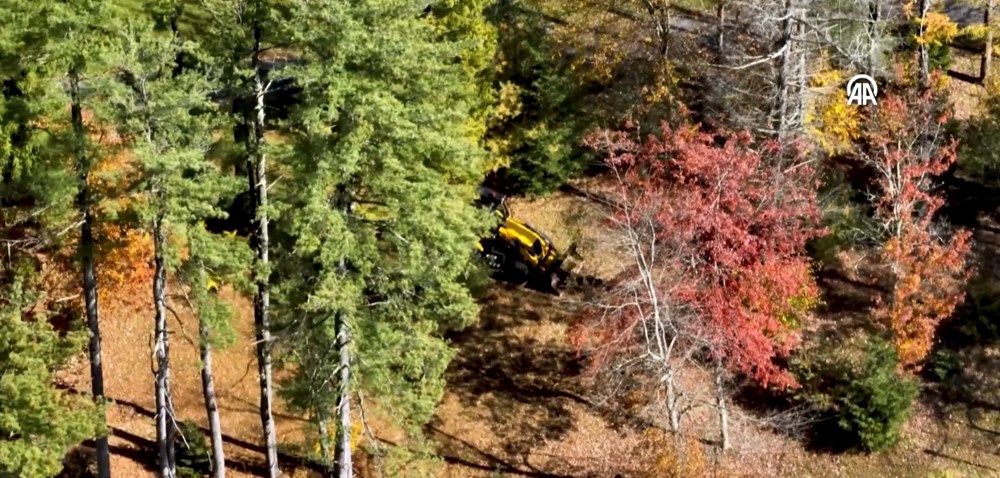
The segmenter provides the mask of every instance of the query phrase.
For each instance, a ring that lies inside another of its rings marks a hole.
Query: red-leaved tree
[[[606,155],[606,162],[618,176],[621,207],[611,215],[612,234],[630,257],[617,289],[591,311],[576,332],[576,338],[585,337],[599,363],[657,362],[667,391],[667,409],[678,394],[669,383],[682,363],[693,359],[693,350],[707,351],[709,358],[729,371],[744,374],[763,386],[795,387],[794,377],[779,364],[797,343],[799,323],[818,297],[805,250],[806,242],[821,232],[813,171],[805,164],[793,162],[797,155],[772,143],[755,144],[749,132],[706,134],[689,125],[675,129],[664,123],[658,134],[638,139],[634,130],[619,132],[603,131],[589,137],[587,145]],[[671,410],[672,429],[678,423]]]
[[[916,369],[931,350],[937,326],[952,313],[964,297],[962,292],[969,275],[967,260],[971,247],[971,233],[967,230],[950,231],[934,217],[944,203],[943,195],[934,191],[934,178],[947,171],[956,160],[956,143],[943,139],[943,126],[949,117],[946,103],[938,100],[932,90],[907,97],[889,95],[879,100],[879,108],[868,121],[865,137],[867,145],[861,152],[865,163],[875,171],[875,218],[882,229],[884,240],[879,250],[880,265],[884,267],[881,279],[889,293],[879,299],[873,315],[891,335],[898,351],[902,368]]]

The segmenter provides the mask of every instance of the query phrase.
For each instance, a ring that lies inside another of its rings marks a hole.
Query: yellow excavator
[[[477,247],[487,265],[497,273],[514,282],[538,286],[558,295],[569,279],[573,268],[579,267],[579,263],[570,263],[569,258],[578,259],[575,244],[571,245],[566,253],[560,253],[549,237],[520,220],[513,218],[504,196],[486,187],[480,189],[479,206],[488,207],[498,220],[498,226],[494,228],[489,236],[482,238]]]

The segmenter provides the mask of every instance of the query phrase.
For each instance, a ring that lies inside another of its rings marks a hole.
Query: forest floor
[[[449,478],[511,476],[542,478],[642,477],[650,459],[647,433],[617,417],[619,404],[603,402],[595,393],[581,361],[565,335],[580,306],[572,297],[556,297],[498,282],[481,301],[480,321],[473,328],[452,337],[458,353],[447,373],[448,386],[433,421],[425,428],[443,459],[437,475]],[[891,451],[871,456],[824,448],[822,436],[784,437],[756,427],[751,420],[735,421],[732,440],[735,449],[724,457],[717,456],[711,443],[704,446],[718,476],[871,477],[1000,477],[1000,345],[953,345],[957,364],[947,380],[924,386],[921,398],[906,426],[902,443]],[[128,306],[112,307],[108,298],[119,299],[123,291],[102,290],[102,335],[106,395],[115,402],[108,410],[114,478],[139,478],[155,476],[153,376],[151,369],[151,305],[145,292]],[[214,366],[231,478],[262,476],[256,367],[253,348],[252,312],[245,299],[231,297],[237,306],[236,345],[216,352]],[[616,264],[614,253],[601,247],[600,238],[587,237],[597,219],[589,202],[558,192],[549,198],[513,204],[514,213],[552,236],[561,249],[577,241],[590,266],[585,272],[608,279]],[[174,407],[179,418],[205,426],[197,349],[187,337],[197,337],[196,323],[188,310],[178,307],[179,318],[171,316]],[[1000,253],[1000,227],[995,223],[998,192],[977,188],[954,207],[968,215],[962,224],[975,228],[980,279],[1000,297],[1000,265],[989,261]],[[828,305],[816,318],[842,327],[865,310],[867,299],[853,283],[834,276],[822,279]],[[279,399],[276,416],[279,443],[300,443],[306,421],[284,411]],[[954,80],[950,85],[961,120],[974,114],[981,88]],[[89,370],[83,354],[59,374],[62,385],[81,393],[89,391]],[[304,466],[294,466],[299,452],[288,446],[281,462],[289,477],[317,476]],[[975,57],[957,54],[951,68],[971,75],[978,71]],[[714,439],[711,416],[698,416],[692,421],[709,442]],[[755,412],[737,407],[733,416],[753,418]],[[203,12],[194,8],[188,23],[194,24]],[[690,8],[703,9],[705,1],[691,0]]]
[[[498,282],[482,300],[479,324],[452,338],[459,352],[447,373],[448,387],[434,419],[426,428],[443,459],[436,475],[443,477],[527,476],[540,478],[641,477],[650,460],[647,434],[639,427],[620,420],[619,404],[602,402],[592,388],[581,360],[566,339],[566,330],[580,308],[573,297],[558,297]],[[719,459],[710,443],[703,448],[718,476],[873,477],[980,477],[1000,475],[1000,376],[1000,348],[976,346],[957,351],[962,365],[944,385],[928,386],[905,430],[903,443],[891,451],[873,456],[822,450],[822,436],[803,439],[783,437],[754,426],[752,410],[736,409],[733,430],[734,451]],[[102,319],[106,393],[116,404],[109,409],[108,420],[112,429],[113,477],[153,477],[153,377],[150,367],[150,316],[148,304],[138,303],[131,308],[108,309]],[[252,313],[246,301],[234,298],[239,314],[236,345],[216,353],[215,373],[232,477],[260,476],[261,468],[256,376],[252,342]],[[586,200],[558,193],[549,198],[513,203],[513,213],[549,233],[562,249],[572,241],[581,243],[585,272],[608,278],[617,262],[599,241],[584,236],[598,218]],[[205,426],[196,347],[186,338],[196,336],[195,321],[181,309],[171,324],[176,330],[172,344],[174,402],[179,418]],[[845,280],[824,279],[828,302],[840,308],[823,310],[819,320],[838,321],[859,301],[856,290]],[[279,404],[276,413],[279,443],[300,442],[305,421],[286,413]],[[60,375],[66,386],[82,392],[90,388],[86,359],[82,356]],[[1000,229],[988,224],[976,229],[981,254],[986,257],[1000,246]],[[715,438],[711,415],[692,420],[708,444]],[[294,453],[283,456],[288,477],[318,476],[303,467],[293,467]]]

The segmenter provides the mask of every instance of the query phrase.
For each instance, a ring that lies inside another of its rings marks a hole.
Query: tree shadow
[[[141,465],[148,471],[157,471],[158,461],[155,441],[116,427],[110,427],[110,435],[127,443],[109,446],[110,454],[123,457]],[[57,478],[76,478],[91,476],[96,467],[96,457],[94,451],[95,444],[93,440],[86,440],[69,452],[64,460],[64,467]],[[239,458],[227,457],[226,462],[227,470],[238,471],[259,476],[267,476],[267,468],[260,463]]]
[[[832,313],[866,313],[874,304],[874,299],[880,294],[885,293],[884,289],[876,285],[866,283],[850,277],[838,266],[827,266],[819,270],[816,275],[817,281],[821,288],[823,302],[818,311],[826,315]]]
[[[111,450],[112,454],[119,454],[140,463],[148,463],[151,456],[153,461],[150,469],[154,469],[156,465],[155,458],[155,442],[151,440],[118,428],[111,427],[111,436],[124,439],[140,449],[141,453],[137,453],[130,448],[118,450],[112,445]],[[304,457],[284,452],[279,450],[278,457],[283,466],[290,471],[300,468],[322,473],[327,468]],[[261,476],[266,476],[267,471],[262,463],[235,459],[226,457],[227,469],[231,462],[234,469]],[[264,446],[229,435],[223,434],[223,443],[262,455],[267,452]],[[138,415],[155,420],[156,412],[146,408],[140,404],[125,400],[120,400],[108,397],[113,406],[126,408]],[[71,394],[89,396],[90,394],[63,384],[56,384],[57,387]],[[208,436],[210,432],[208,428],[200,425],[195,426]],[[93,440],[83,443],[89,447],[93,448]]]
[[[562,305],[550,296],[508,285],[503,285],[483,301],[479,325],[450,337],[460,352],[452,362],[446,374],[449,389],[465,407],[486,409],[491,417],[487,420],[491,431],[503,445],[504,453],[511,458],[525,458],[532,449],[550,440],[559,440],[575,427],[570,404],[589,405],[577,378],[582,372],[582,363],[575,351],[557,340],[545,341],[527,334],[534,332],[519,326],[540,321],[545,317],[551,320],[573,314],[572,306]],[[439,426],[432,422],[428,429],[433,432]]]
[[[481,449],[467,441],[432,426],[427,428],[448,451],[442,454],[441,458],[448,463],[486,472],[501,473],[505,475],[513,475],[534,478],[574,478],[570,475],[548,473],[526,464],[522,467],[517,466],[509,461]],[[463,457],[473,455],[476,459],[465,458]]]

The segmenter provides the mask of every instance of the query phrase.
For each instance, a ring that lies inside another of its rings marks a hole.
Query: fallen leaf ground
[[[566,328],[579,308],[573,297],[558,297],[498,282],[481,302],[480,322],[474,327],[451,338],[459,353],[447,373],[448,388],[427,431],[444,460],[436,475],[443,477],[525,476],[530,477],[638,477],[649,464],[648,448],[643,446],[643,432],[616,419],[618,404],[601,402],[588,384],[581,361],[565,339]],[[810,451],[808,443],[760,430],[749,421],[734,424],[735,451],[721,459],[706,445],[716,476],[857,477],[1000,476],[1000,401],[997,375],[1000,353],[996,347],[965,350],[963,374],[957,381],[969,389],[944,402],[929,392],[908,424],[904,442],[892,452],[871,456]],[[108,420],[112,428],[113,476],[125,478],[153,476],[153,378],[150,366],[150,330],[153,321],[147,304],[139,302],[132,308],[107,309],[102,321],[106,392],[117,403],[109,409]],[[215,354],[215,370],[231,477],[259,476],[261,461],[255,364],[252,346],[252,313],[246,301],[234,298],[239,314],[236,345]],[[549,233],[560,247],[581,240],[586,273],[605,276],[615,270],[613,255],[600,240],[584,237],[598,215],[581,199],[559,193],[545,200],[516,202],[514,213]],[[171,316],[173,376],[175,404],[179,417],[205,426],[196,349],[185,336],[195,337],[196,325],[188,312],[178,309],[179,319]],[[294,445],[301,440],[304,420],[285,413],[279,403],[277,418],[280,442]],[[90,386],[85,357],[81,357],[59,375],[68,386],[85,392]],[[978,237],[989,251],[998,243],[994,232],[980,232]],[[713,440],[711,416],[700,419],[707,440]],[[286,467],[290,477],[311,476],[307,469]],[[841,284],[843,294],[851,289]]]

